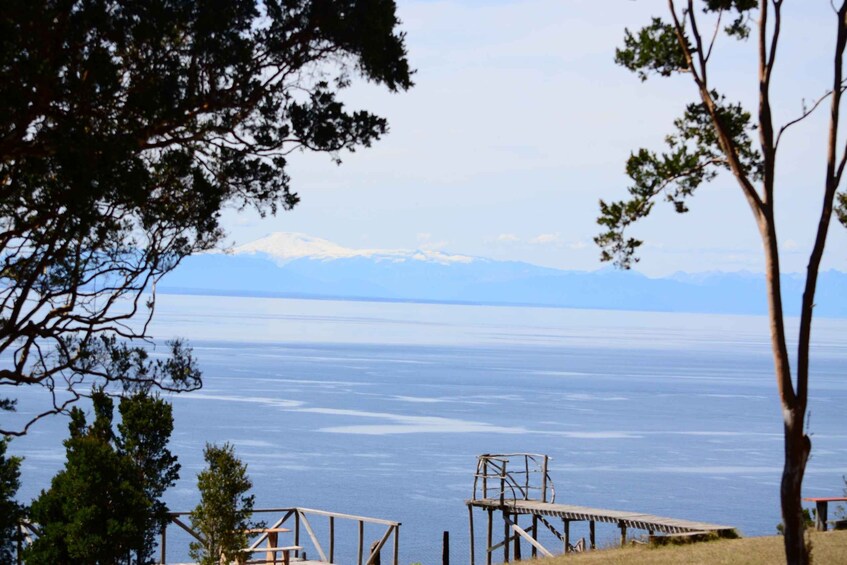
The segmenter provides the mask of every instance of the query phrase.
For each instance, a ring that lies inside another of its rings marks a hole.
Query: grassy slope
[[[652,548],[638,546],[621,549],[612,549],[558,557],[540,561],[545,565],[581,565],[589,563],[640,565],[715,564],[750,565],[768,565],[784,563],[784,556],[781,537],[773,536],[714,541],[686,545]],[[847,565],[847,531],[812,533],[813,555],[813,564],[818,565]]]

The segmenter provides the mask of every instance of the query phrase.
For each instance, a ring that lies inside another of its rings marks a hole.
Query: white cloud
[[[572,242],[567,245],[568,248],[574,250],[580,250],[584,249],[588,247],[587,243],[581,240],[573,242]]]
[[[557,245],[561,244],[561,238],[559,233],[554,233],[540,234],[529,241],[531,244],[538,245]]]
[[[504,243],[515,243],[520,241],[520,238],[516,235],[512,233],[504,233],[497,236],[496,241]]]

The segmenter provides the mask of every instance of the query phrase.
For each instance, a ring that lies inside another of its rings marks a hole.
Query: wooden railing
[[[292,530],[294,538],[293,542],[294,546],[301,546],[301,541],[307,536],[321,563],[334,563],[336,546],[335,533],[335,519],[354,521],[358,524],[358,540],[357,565],[373,565],[387,542],[393,538],[393,565],[399,565],[399,529],[402,523],[380,519],[298,507],[293,508],[260,509],[254,510],[254,515],[269,514],[276,514],[280,516],[275,522],[268,522],[268,530],[280,528],[289,523],[288,527]],[[183,518],[189,515],[189,512],[170,512],[169,523],[177,526],[202,543],[204,543],[202,535],[190,527]],[[310,522],[310,518],[328,519],[328,529],[326,545],[321,544]],[[365,547],[365,524],[385,526],[384,531],[369,549]],[[161,564],[166,564],[167,525],[162,529],[160,542]],[[256,549],[266,542],[268,533],[259,535],[250,545],[248,549]],[[300,558],[302,550],[298,549],[294,551],[295,559]],[[288,522],[293,520],[293,526]]]
[[[555,489],[548,473],[549,456],[543,454],[513,453],[511,454],[484,454],[477,457],[477,468],[474,478],[473,500],[486,499],[499,499],[501,504],[516,500],[536,500],[550,503],[555,502]]]
[[[41,534],[37,526],[27,521],[22,521],[17,525],[16,546],[16,561],[17,565],[23,565],[23,551],[24,547],[32,544],[34,538]]]

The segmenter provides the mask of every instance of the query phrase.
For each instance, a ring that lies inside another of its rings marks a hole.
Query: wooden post
[[[166,563],[166,541],[167,521],[162,525],[161,534],[161,541],[160,545],[161,559],[160,564],[165,565]],[[22,563],[19,558],[19,563]],[[20,557],[20,550],[19,555]]]
[[[524,456],[525,460],[525,485],[524,500],[530,500],[529,492],[530,494],[530,477],[529,456],[527,455]]]
[[[483,460],[483,499],[488,499],[488,462],[487,458]]]
[[[538,538],[538,516],[535,514],[533,514],[532,519],[532,538],[537,541]],[[533,559],[537,558],[537,548],[532,544],[531,554]]]
[[[371,563],[373,565],[381,565],[381,557],[380,552],[377,552],[374,559]],[[372,542],[370,549],[370,554],[373,554],[379,545],[379,540]]]
[[[626,535],[627,529],[626,525],[622,522],[621,523],[620,521],[619,526],[621,530],[620,539],[621,543],[621,547],[624,547],[626,544]]]
[[[827,525],[828,503],[826,500],[817,500],[816,503],[816,531],[827,531]]]
[[[570,550],[570,521],[567,519],[563,519],[563,527],[564,541],[563,539],[564,547],[564,553],[568,553]]]
[[[399,565],[399,525],[393,526],[394,534],[393,557],[393,565]]]
[[[358,565],[363,565],[363,555],[364,547],[363,543],[364,535],[364,522],[360,520],[358,522]]]
[[[595,521],[591,520],[589,524],[589,526],[590,546],[592,550],[596,549],[595,530]]]
[[[492,551],[491,549],[493,545],[493,509],[488,507],[487,537],[486,565],[492,565]]]
[[[475,546],[474,539],[475,535],[474,531],[473,514],[473,506],[468,504],[469,518],[469,533],[470,555],[470,565],[475,565]]]
[[[267,532],[267,545],[270,549],[270,547],[278,547],[278,532]],[[266,561],[276,563],[276,551],[267,551],[266,554]]]
[[[521,561],[521,544],[520,546],[521,537],[517,533],[514,537],[514,548],[513,555],[515,561]],[[515,525],[519,525],[518,521],[519,515],[515,513],[513,521]]]
[[[295,516],[295,524],[294,543],[295,547],[300,545],[300,513],[299,509],[295,509],[294,518]],[[295,550],[295,558],[300,556],[300,549]]]
[[[548,456],[544,455],[542,463],[542,483],[541,481],[542,496],[541,498],[542,502],[547,502],[547,478]]]
[[[442,548],[442,565],[449,565],[449,531],[443,531]]]
[[[509,541],[510,529],[508,519],[508,513],[503,508],[504,526],[504,541],[503,545],[504,559],[503,563],[509,563],[510,561]],[[505,470],[505,463],[504,468]]]
[[[500,502],[501,506],[504,505],[505,501],[506,471],[507,461],[504,459],[502,463],[502,467],[500,477]]]
[[[329,520],[329,563],[334,563],[334,554],[335,546],[334,533],[335,529],[334,524],[334,517],[330,515]]]

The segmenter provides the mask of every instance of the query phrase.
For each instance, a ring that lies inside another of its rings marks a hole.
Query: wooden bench
[[[238,550],[243,553],[267,553],[265,560],[251,560],[246,563],[272,563],[275,565],[278,563],[282,563],[284,565],[290,565],[290,552],[301,550],[302,546],[292,545],[294,546],[263,546],[252,548],[247,548]],[[282,560],[281,562],[277,560],[277,553],[282,552]]]
[[[815,502],[816,506],[816,530],[821,531],[827,531],[827,524],[828,502],[847,502],[847,497],[817,497],[815,498],[803,498],[804,501]]]

